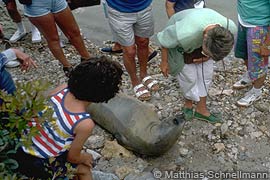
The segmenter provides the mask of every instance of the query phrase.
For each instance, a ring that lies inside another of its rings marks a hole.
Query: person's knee
[[[71,40],[74,38],[76,38],[80,36],[81,36],[80,33],[80,29],[75,27],[67,30],[68,36]]]
[[[45,40],[46,39],[49,46],[56,44],[59,44],[60,39],[58,35],[59,34],[50,34],[49,36],[45,36]]]
[[[126,56],[131,58],[135,57],[136,53],[136,49],[135,46],[131,46],[133,47],[124,48],[124,52],[126,55]]]
[[[17,9],[16,3],[12,1],[10,1],[6,4],[6,8],[8,12],[14,12],[19,13]]]
[[[138,38],[136,39],[136,43],[138,47],[139,48],[147,48],[149,45],[149,39],[147,38]]]

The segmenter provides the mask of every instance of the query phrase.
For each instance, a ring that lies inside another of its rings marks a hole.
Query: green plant
[[[28,145],[32,136],[36,135],[38,132],[37,128],[28,126],[28,122],[34,119],[41,124],[46,120],[53,121],[52,114],[53,112],[51,108],[48,108],[47,97],[45,97],[43,92],[48,89],[50,84],[48,82],[41,80],[35,80],[35,81],[20,83],[17,84],[17,89],[14,95],[11,95],[1,91],[0,94],[0,98],[4,101],[0,107],[0,173],[0,177],[3,177],[5,179],[20,179],[22,175],[16,174],[16,169],[18,166],[17,162],[13,159],[11,159],[9,155],[15,153],[17,149],[21,144]],[[28,129],[27,136],[23,136],[22,134],[25,129]],[[43,112],[41,117],[39,116],[39,112]],[[46,111],[42,110],[46,109]]]

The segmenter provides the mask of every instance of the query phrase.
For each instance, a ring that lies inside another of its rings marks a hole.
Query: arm
[[[165,3],[166,9],[166,10],[168,18],[169,18],[173,15],[175,14],[174,5],[175,7],[175,2],[171,2],[168,0],[166,0],[166,5]]]
[[[94,123],[93,121],[89,119],[85,119],[76,126],[74,130],[75,136],[68,153],[67,160],[72,163],[79,164],[77,165],[81,164],[90,168],[92,167],[92,157],[90,154],[86,153],[81,153],[84,144],[90,135],[94,127]]]
[[[161,53],[161,59],[162,59],[161,61],[160,68],[164,77],[168,77],[169,72],[168,57],[168,49],[163,47],[162,46]]]
[[[36,63],[33,60],[30,56],[18,49],[13,48],[9,48],[11,49],[8,49],[2,52],[5,56],[6,56],[7,60],[5,63],[5,64],[9,61],[13,60],[18,59],[21,64],[21,69],[23,70],[27,70],[32,67],[37,67]]]

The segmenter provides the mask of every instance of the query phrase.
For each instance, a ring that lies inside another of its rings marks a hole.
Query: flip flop
[[[123,50],[122,49],[118,50],[115,50],[115,51],[111,48],[113,47],[103,47],[105,48],[101,48],[100,51],[108,53],[123,53]]]
[[[153,58],[157,56],[158,52],[155,50],[149,55],[148,60],[148,62],[152,60]]]

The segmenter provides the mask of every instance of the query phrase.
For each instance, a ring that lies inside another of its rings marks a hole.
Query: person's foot
[[[233,88],[236,89],[242,89],[244,88],[252,85],[252,81],[249,77],[248,72],[245,72],[242,76],[242,78],[233,85]]]
[[[139,84],[135,86],[134,85],[133,90],[137,98],[142,101],[146,101],[151,99],[151,95],[149,91],[147,89],[143,84]]]
[[[23,38],[26,34],[26,30],[24,29],[23,31],[17,30],[12,36],[9,40],[11,43],[14,43]]]
[[[207,116],[202,114],[198,112],[195,112],[193,117],[196,119],[206,121],[213,124],[217,123],[221,123],[222,122],[222,118],[221,115],[216,114],[212,113],[209,113],[211,114]]]
[[[244,97],[237,101],[237,105],[240,106],[248,107],[249,106],[254,102],[260,99],[261,97],[261,90],[256,91],[256,89],[255,91],[253,87],[251,90],[246,93]]]
[[[39,31],[36,27],[32,27],[32,43],[37,43],[41,42],[41,35]]]
[[[158,81],[153,79],[151,76],[145,76],[142,80],[142,84],[148,88],[148,90],[153,91],[158,91],[159,89]]]
[[[183,107],[182,111],[184,116],[185,120],[189,121],[193,119],[193,109],[191,108]]]

